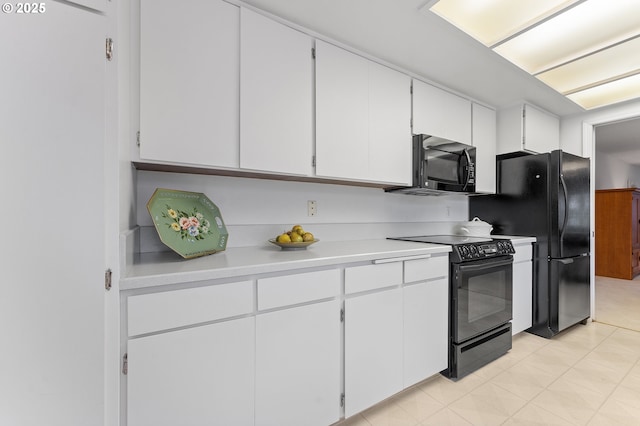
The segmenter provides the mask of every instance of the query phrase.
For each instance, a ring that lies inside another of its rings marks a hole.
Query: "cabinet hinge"
[[[340,396],[340,407],[344,407],[345,405],[345,395],[343,392]]]
[[[140,146],[140,131],[137,131],[136,136],[136,143],[139,148]]]
[[[112,60],[114,51],[113,50],[113,39],[111,38],[106,38],[105,49],[106,58],[109,62],[110,61]]]
[[[128,355],[126,352],[123,356],[123,359],[122,372],[125,375],[129,374],[128,373]]]
[[[105,288],[106,290],[110,290],[112,286],[112,271],[110,268],[105,271]]]
[[[312,58],[315,59],[316,57],[316,49],[313,47],[311,50]]]
[[[316,156],[314,156],[316,155],[312,156],[312,167],[314,167],[315,169],[316,165]]]
[[[340,322],[344,322],[345,318],[345,312],[343,307],[340,311]]]

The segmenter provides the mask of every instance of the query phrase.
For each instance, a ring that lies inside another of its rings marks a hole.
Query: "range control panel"
[[[458,244],[453,246],[453,253],[458,258],[457,261],[468,261],[500,256],[515,254],[515,250],[510,240],[494,240],[494,241],[478,243],[470,243]]]

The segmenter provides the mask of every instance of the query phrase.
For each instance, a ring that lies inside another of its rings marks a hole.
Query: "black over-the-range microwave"
[[[476,151],[475,147],[461,143],[429,135],[420,134],[413,136],[413,170],[412,177],[413,181],[411,187],[401,187],[385,188],[389,192],[399,192],[417,195],[436,195],[448,192],[475,193],[475,177]]]

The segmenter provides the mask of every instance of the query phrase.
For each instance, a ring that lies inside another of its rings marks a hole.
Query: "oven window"
[[[468,322],[474,322],[502,312],[507,308],[507,299],[506,288],[504,284],[506,280],[506,271],[500,270],[491,273],[470,277],[468,283],[467,290],[462,290],[467,292],[467,300]]]
[[[512,317],[512,258],[507,261],[501,260],[485,260],[455,265],[455,282],[452,282],[452,289],[455,302],[452,319],[452,328],[454,340],[459,343],[489,331],[510,321]]]

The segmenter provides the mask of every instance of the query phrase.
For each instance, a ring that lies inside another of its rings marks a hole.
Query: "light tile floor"
[[[628,281],[596,277],[596,322],[575,326],[551,339],[546,339],[524,332],[514,337],[512,350],[501,358],[457,382],[453,382],[439,375],[435,376],[367,410],[340,423],[339,426],[514,425],[640,425],[640,327],[640,280]]]

